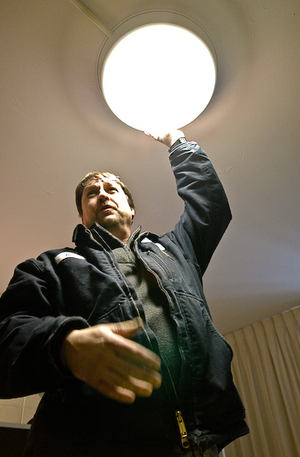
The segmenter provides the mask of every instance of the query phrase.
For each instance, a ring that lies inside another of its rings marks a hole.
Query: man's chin
[[[99,218],[96,222],[98,222],[98,224],[107,229],[112,226],[114,226],[118,225],[119,222],[117,217],[116,216],[111,214],[112,215],[107,215],[104,217]]]
[[[113,229],[119,228],[120,230],[124,230],[127,226],[131,228],[132,222],[131,218],[128,217],[128,220],[121,218],[120,218],[118,214],[111,214],[104,217],[98,219],[96,222],[100,225],[108,230]]]

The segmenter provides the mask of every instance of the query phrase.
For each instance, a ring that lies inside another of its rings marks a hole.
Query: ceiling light
[[[181,128],[194,120],[205,108],[211,99],[214,90],[216,79],[216,66],[210,50],[206,45],[197,35],[183,27],[158,23],[137,28],[124,36],[116,42],[107,55],[103,65],[101,82],[103,94],[108,105],[119,119],[130,126],[139,130],[153,132],[159,130]]]

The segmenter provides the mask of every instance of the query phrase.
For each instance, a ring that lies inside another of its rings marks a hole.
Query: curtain
[[[246,409],[246,420],[250,430],[250,434],[235,441],[225,448],[226,457],[300,457],[300,306],[288,311],[226,335],[227,339],[233,350],[234,354],[232,365],[232,369],[234,380]]]

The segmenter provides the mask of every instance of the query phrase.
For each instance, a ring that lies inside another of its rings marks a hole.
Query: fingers
[[[131,376],[120,372],[110,368],[105,371],[105,377],[99,377],[96,375],[94,379],[85,380],[87,383],[104,395],[114,400],[124,403],[133,403],[136,397],[148,397],[152,394],[153,390],[159,387],[161,383],[161,378],[160,374],[153,376],[157,379],[153,383],[142,380],[138,377]]]
[[[164,143],[164,139],[167,137],[171,136],[171,133],[167,132],[152,131],[151,133],[145,131],[144,133],[148,136],[156,140],[157,141]]]
[[[131,359],[133,363],[145,365],[145,366],[150,368],[150,369],[158,371],[161,365],[160,358],[153,352],[141,345],[126,339],[134,336],[143,326],[143,322],[141,318],[136,318],[132,320],[110,324],[106,325],[112,332],[125,338],[125,341],[121,339],[115,339],[115,347],[116,355],[123,359]]]
[[[127,321],[111,323],[112,324],[106,324],[113,332],[126,338],[130,338],[134,336],[143,326],[143,320],[139,317],[138,317],[131,320]]]
[[[113,399],[126,403],[132,403],[136,396],[145,397],[150,396],[153,390],[159,388],[161,383],[160,366],[160,359],[156,354],[143,346],[129,339],[143,326],[142,319],[135,319],[131,321],[109,324],[102,324],[84,329],[71,331],[65,338],[61,353],[62,361],[78,379],[82,380],[103,394]]]
[[[132,376],[149,382],[155,385],[159,384],[160,378],[159,370],[161,365],[160,358],[153,352],[141,345],[135,342],[113,334],[110,338],[106,340],[104,347],[102,349],[98,348],[96,356],[101,360],[101,365],[107,367],[112,371],[118,373],[123,377]]]
[[[161,384],[161,376],[159,372],[152,369],[145,363],[139,363],[135,361],[131,357],[124,356],[125,352],[121,354],[117,354],[118,351],[113,351],[113,354],[107,351],[101,362],[101,365],[94,366],[92,373],[88,374],[83,380],[106,396],[122,403],[133,403],[136,397],[149,397],[152,393],[154,389],[158,389]]]
[[[184,137],[184,133],[182,131],[178,130],[173,130],[175,131],[165,132],[154,132],[150,133],[148,132],[144,132],[146,135],[168,146],[169,147],[171,147],[174,142],[181,137]]]
[[[148,397],[152,394],[153,390],[159,388],[161,384],[161,376],[159,372],[161,363],[159,357],[154,353],[136,342],[124,338],[130,336],[143,326],[142,319],[135,319],[131,321],[109,324],[109,330],[115,333],[115,339],[112,349],[114,358],[107,352],[110,359],[108,364],[105,378],[105,382],[101,381],[97,387],[103,394],[120,402],[127,403],[132,403],[136,396],[143,397]],[[123,338],[119,338],[122,334]]]
[[[117,364],[112,367],[111,372],[118,376],[119,376],[120,380],[130,380],[131,383],[139,389],[140,387],[145,390],[145,396],[148,392],[151,385],[151,393],[153,388],[156,389],[160,387],[161,383],[161,377],[160,373],[156,369],[152,369],[144,363],[138,363],[131,359],[127,359],[123,357],[119,357],[117,360]],[[122,386],[125,387],[125,384]],[[138,394],[138,390],[136,393]]]
[[[132,367],[136,367],[141,366],[147,369],[158,371],[160,368],[161,362],[159,357],[153,352],[141,345],[130,340],[120,341],[120,340],[115,341],[114,351],[117,357],[125,363],[125,361],[129,362]]]
[[[96,388],[103,394],[120,402],[131,403],[135,400],[136,396],[141,397],[148,397],[152,394],[153,390],[153,386],[152,384],[130,376],[123,377],[120,373],[115,372],[113,371],[108,372],[104,380],[100,380],[97,384]]]
[[[99,392],[100,392],[105,396],[113,400],[120,402],[120,403],[131,404],[135,401],[136,395],[130,390],[125,389],[125,388],[113,385],[110,385],[104,382],[99,382],[98,387]]]

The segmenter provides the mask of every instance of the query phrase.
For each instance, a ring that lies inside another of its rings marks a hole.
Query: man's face
[[[134,209],[130,208],[126,195],[120,185],[115,181],[104,180],[104,181],[100,180],[93,180],[84,188],[82,196],[82,223],[89,228],[96,222],[117,236],[118,230],[122,230],[130,228],[132,224],[132,219],[134,215]]]

